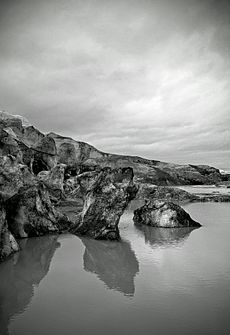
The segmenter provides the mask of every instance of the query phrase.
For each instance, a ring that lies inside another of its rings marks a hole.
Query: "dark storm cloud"
[[[29,0],[8,0],[0,2],[0,107],[13,114],[22,114],[38,127],[45,131],[55,131],[77,139],[87,141],[104,151],[145,156],[149,158],[192,163],[208,163],[224,169],[229,167],[229,137],[230,41],[230,1],[198,0],[137,0],[116,1],[106,0],[95,1]]]

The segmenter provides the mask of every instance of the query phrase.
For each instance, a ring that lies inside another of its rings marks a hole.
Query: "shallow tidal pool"
[[[21,251],[0,265],[0,334],[21,335],[77,335],[97,334],[104,335],[123,334],[190,335],[220,335],[230,335],[230,203],[194,203],[183,206],[194,219],[202,224],[201,228],[193,230],[185,228],[165,229],[133,226],[133,207],[126,211],[122,217],[120,225],[122,242],[96,241],[71,235],[49,236],[21,240]]]

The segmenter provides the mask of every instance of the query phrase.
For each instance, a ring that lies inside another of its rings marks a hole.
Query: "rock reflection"
[[[83,257],[85,270],[96,274],[99,279],[102,280],[109,289],[113,289],[122,292],[124,295],[133,296],[135,291],[134,277],[138,273],[139,269],[139,264],[134,252],[128,242],[123,240],[118,242],[106,241],[99,241],[85,238],[81,238],[82,241],[86,248]]]
[[[184,228],[160,228],[143,225],[135,225],[136,229],[143,234],[145,239],[145,243],[146,243],[150,244],[153,248],[162,247],[168,247],[177,246],[184,243],[185,241],[189,236],[191,232],[197,228],[186,227]]]
[[[14,255],[8,260],[4,262],[0,265],[0,334],[4,335],[8,334],[8,325],[12,317],[23,312],[32,299],[34,290],[34,285],[38,285],[43,278],[45,277],[49,270],[50,263],[55,251],[60,245],[57,241],[58,236],[51,236],[53,235],[36,238],[23,239],[20,242],[21,251]]]

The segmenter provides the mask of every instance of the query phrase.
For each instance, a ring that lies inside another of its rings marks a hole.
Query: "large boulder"
[[[3,203],[4,202],[1,195],[0,196],[0,262],[5,259],[10,255],[15,252],[19,250],[19,248],[18,244],[13,236],[9,230],[6,218],[6,212]]]
[[[175,203],[156,200],[148,201],[141,207],[135,210],[133,219],[135,224],[143,224],[155,227],[168,228],[191,227],[200,227],[201,224],[193,220],[190,216],[185,210]]]
[[[120,217],[123,213],[128,204],[135,196],[137,192],[137,188],[133,183],[133,170],[130,168],[123,168],[111,170],[110,168],[105,168],[95,175],[95,179],[89,188],[84,198],[84,204],[82,212],[79,217],[79,219],[72,229],[73,233],[78,234],[87,235],[96,239],[109,239],[113,240],[120,239],[118,225]]]
[[[26,237],[44,235],[50,233],[59,233],[68,228],[69,224],[67,217],[56,210],[52,204],[49,196],[49,192],[43,183],[37,183],[32,186],[26,187],[22,187],[13,197],[9,198],[6,202],[7,219],[9,227],[14,236],[18,238],[24,238]]]

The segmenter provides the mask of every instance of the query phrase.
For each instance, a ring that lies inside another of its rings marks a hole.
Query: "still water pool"
[[[163,229],[147,227],[137,228],[132,223],[132,208],[126,211],[121,220],[120,227],[122,242],[96,241],[71,235],[49,236],[21,241],[22,250],[0,265],[0,334],[21,335],[78,335],[97,334],[104,335],[123,334],[190,335],[226,335],[230,333],[230,204],[222,203],[195,203],[184,206],[193,218],[204,226],[199,229]]]

